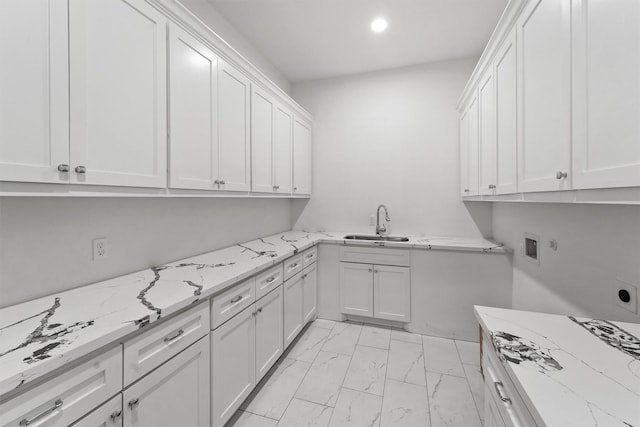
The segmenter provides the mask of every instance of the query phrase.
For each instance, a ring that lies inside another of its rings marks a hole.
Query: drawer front
[[[207,334],[209,330],[209,304],[201,304],[196,307],[163,323],[141,335],[134,338],[124,343],[124,383],[125,387],[132,383]]]
[[[255,302],[255,277],[245,281],[212,298],[211,303],[211,330],[215,329],[250,305]]]
[[[110,398],[119,393],[122,388],[122,346],[118,346],[61,374],[42,384],[0,405],[0,426],[19,426],[24,425],[41,426],[68,425],[76,421]]]
[[[284,262],[284,279],[285,281],[289,279],[297,273],[302,270],[303,266],[302,256],[298,255],[289,259]]]
[[[122,394],[118,394],[118,395],[102,405],[76,423],[71,426],[73,427],[122,427]]]
[[[483,369],[485,376],[485,399],[492,399],[502,418],[507,425],[527,427],[536,425],[534,420],[521,397],[510,379],[506,371],[498,359],[498,357],[493,348],[486,348],[483,354]],[[488,339],[485,335],[483,339]],[[485,342],[490,344],[490,340]]]
[[[340,254],[340,260],[346,262],[362,263],[383,265],[404,266],[410,266],[410,251],[405,249],[376,248],[372,248],[357,246],[347,246],[341,247]]]
[[[284,275],[283,264],[281,263],[275,266],[256,276],[256,300],[260,299],[272,290],[276,288],[283,283],[284,279]]]
[[[302,253],[303,264],[303,268],[305,268],[310,265],[316,262],[317,258],[317,247],[314,247],[309,249]]]

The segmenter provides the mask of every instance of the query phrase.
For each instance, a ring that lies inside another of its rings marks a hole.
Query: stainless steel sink
[[[390,236],[368,235],[348,235],[343,238],[350,240],[354,240],[377,241],[401,242],[408,242],[410,238],[399,236]]]

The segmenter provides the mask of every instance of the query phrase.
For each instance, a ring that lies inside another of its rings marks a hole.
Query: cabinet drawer
[[[302,253],[303,264],[303,268],[305,268],[310,265],[317,261],[317,247],[314,247],[309,249]]]
[[[68,425],[74,422],[122,390],[122,346],[118,346],[61,374],[46,382],[0,405],[0,426],[8,426],[33,425],[41,426]]]
[[[250,305],[255,302],[255,277],[251,278],[212,298],[211,303],[211,330],[215,329]]]
[[[521,397],[498,358],[493,348],[487,348],[483,353],[483,370],[485,378],[485,399],[491,399],[503,419],[507,425],[528,427],[537,425],[534,420]],[[488,344],[491,343],[490,339],[484,334],[483,341]]]
[[[72,427],[122,427],[122,394],[118,394],[118,395],[102,405],[76,423],[73,424]]]
[[[132,383],[207,334],[209,330],[209,308],[207,304],[200,305],[157,326],[143,334],[124,343],[124,383],[125,387]]]
[[[283,267],[282,262],[276,266],[271,268],[256,276],[256,300],[260,299],[272,290],[279,286],[284,281],[283,274]]]
[[[403,249],[373,248],[354,246],[346,246],[340,248],[340,261],[384,265],[405,266],[410,266],[410,251]]]
[[[303,266],[302,255],[292,257],[284,262],[284,279],[285,281],[292,277],[298,272],[302,270]]]

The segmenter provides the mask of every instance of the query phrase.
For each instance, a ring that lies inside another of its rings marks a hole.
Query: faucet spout
[[[384,209],[385,215],[385,220],[389,223],[390,219],[386,205],[380,204],[377,209],[376,220],[376,234],[377,234],[381,236],[387,231],[386,229],[386,224],[380,225],[380,213],[381,209]]]

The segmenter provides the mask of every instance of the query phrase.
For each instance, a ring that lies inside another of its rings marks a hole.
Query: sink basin
[[[401,242],[408,242],[410,238],[399,236],[390,236],[368,235],[348,235],[343,238],[350,240],[354,240],[377,241]]]

